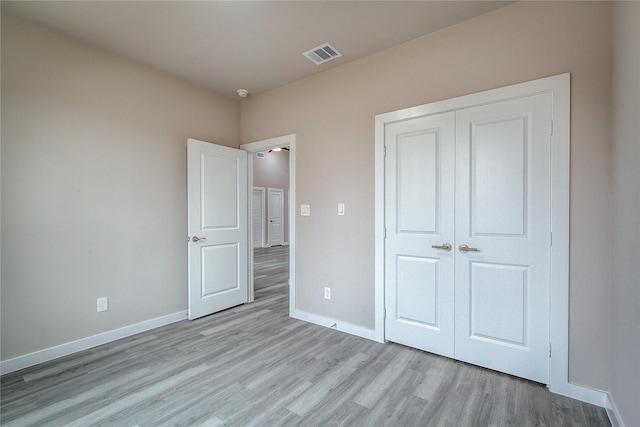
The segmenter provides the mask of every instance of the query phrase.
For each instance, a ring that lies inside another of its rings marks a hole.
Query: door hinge
[[[383,232],[383,238],[387,239],[386,238],[387,236],[387,231],[386,227],[384,227]]]
[[[553,235],[551,231],[550,233],[550,240],[549,244],[551,248],[553,244]]]
[[[549,358],[551,358],[551,354],[552,350],[551,343],[549,343]]]
[[[386,145],[384,146],[383,147],[383,154],[385,158],[387,155]]]
[[[554,129],[554,123],[552,119],[550,122],[550,135],[553,135]]]
[[[385,321],[387,317],[387,314],[386,307],[383,311],[383,316]]]

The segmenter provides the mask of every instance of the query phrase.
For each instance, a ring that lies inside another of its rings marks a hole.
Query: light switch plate
[[[345,215],[345,207],[344,203],[338,203],[338,215],[342,215],[341,216]]]
[[[109,310],[108,309],[108,298],[106,297],[102,297],[104,298],[98,298],[97,301],[97,312],[101,312]]]
[[[301,216],[310,216],[310,205],[301,205]]]

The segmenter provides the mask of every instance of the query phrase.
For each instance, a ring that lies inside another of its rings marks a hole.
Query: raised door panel
[[[439,328],[438,311],[438,260],[421,257],[398,256],[396,261],[396,317],[398,322],[410,323],[420,327]]]
[[[201,204],[200,220],[201,224],[201,230],[238,228],[238,216],[239,199],[238,188],[240,169],[240,159],[236,158],[221,157],[204,151],[201,155],[201,192],[200,196]],[[222,205],[226,209],[219,209]]]
[[[397,221],[396,228],[398,233],[436,233],[438,229],[438,213],[440,209],[438,197],[438,175],[439,161],[438,154],[439,134],[438,129],[425,129],[425,130],[412,133],[398,135],[396,144],[397,156],[396,168],[397,178],[396,182],[397,194]]]
[[[527,228],[527,208],[526,204],[527,186],[527,116],[518,116],[497,120],[473,123],[471,127],[471,229],[472,235],[493,236],[524,236]]]
[[[499,265],[479,262],[473,262],[470,267],[471,271],[470,277],[469,332],[472,338],[494,343],[498,345],[521,346],[526,347],[529,325],[527,321],[528,296],[528,266]]]
[[[201,298],[211,297],[221,293],[237,290],[239,287],[238,275],[239,255],[239,244],[234,244],[212,245],[201,246],[202,273],[201,278]]]

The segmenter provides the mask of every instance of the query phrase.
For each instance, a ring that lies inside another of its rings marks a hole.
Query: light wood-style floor
[[[415,426],[610,426],[603,409],[550,393],[541,385],[391,343],[381,344],[293,319],[288,317],[287,246],[256,250],[256,301],[195,321],[183,321],[1,377],[1,425],[90,426],[282,426],[286,425]]]

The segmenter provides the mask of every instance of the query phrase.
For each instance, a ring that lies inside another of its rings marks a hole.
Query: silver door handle
[[[452,248],[451,244],[447,243],[442,244],[444,245],[432,245],[431,247],[435,249],[439,249],[449,252]]]
[[[197,242],[201,240],[206,240],[206,238],[204,237],[200,238],[196,236],[195,236],[191,238],[192,242]]]
[[[458,247],[459,251],[463,253],[472,252],[479,252],[479,249],[477,248],[468,247],[466,244],[463,244]]]

